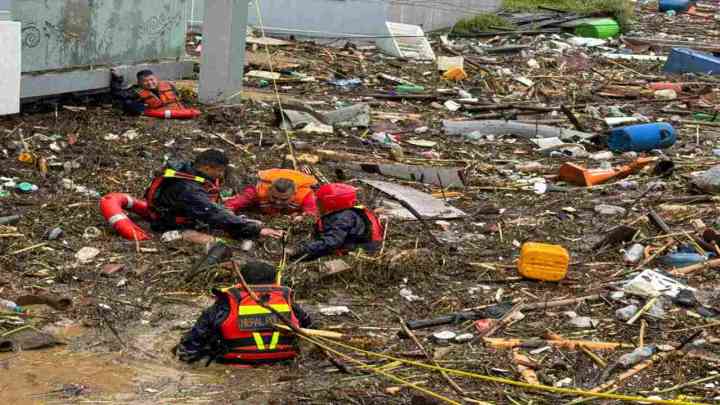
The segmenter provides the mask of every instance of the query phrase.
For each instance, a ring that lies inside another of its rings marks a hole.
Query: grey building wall
[[[130,64],[169,58],[178,59],[184,55],[186,10],[190,0],[16,0],[11,3],[12,19],[22,23],[22,72],[30,72],[109,64]]]
[[[297,33],[305,31],[313,36],[330,36],[339,34],[382,35],[386,33],[384,22],[389,21],[420,25],[427,31],[449,27],[462,18],[485,12],[498,11],[502,0],[259,0],[263,26],[269,31],[276,33]],[[204,0],[190,0],[188,15],[192,15],[194,25],[202,24]],[[254,0],[250,3],[249,24],[255,26],[259,25],[257,6]]]

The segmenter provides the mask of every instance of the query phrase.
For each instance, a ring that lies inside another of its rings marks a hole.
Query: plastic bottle
[[[639,363],[644,360],[650,358],[654,354],[656,350],[656,346],[648,345],[650,346],[645,346],[635,349],[633,352],[625,354],[618,359],[618,363],[627,368]]]
[[[20,306],[15,303],[15,302],[3,299],[0,299],[0,311],[12,312],[16,312],[19,313],[24,312],[24,309]]]
[[[395,91],[398,93],[402,94],[415,93],[421,93],[425,91],[425,87],[417,85],[412,85],[402,84],[404,85],[399,85],[395,87]]]
[[[24,193],[30,193],[34,192],[38,190],[38,186],[35,185],[27,182],[22,182],[17,184],[16,189],[21,192]]]
[[[634,243],[629,249],[624,252],[623,258],[625,263],[630,264],[635,264],[639,262],[644,256],[644,252],[645,248],[642,244],[638,243]]]

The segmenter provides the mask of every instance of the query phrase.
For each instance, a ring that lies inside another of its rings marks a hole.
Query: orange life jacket
[[[368,242],[357,244],[351,247],[341,248],[336,251],[336,255],[346,255],[351,250],[361,248],[369,252],[374,252],[379,249],[384,237],[384,228],[379,219],[372,210],[360,205],[350,208],[358,213],[364,219],[366,226],[366,236]],[[322,233],[324,228],[322,217],[316,222],[316,229],[318,233]]]
[[[137,93],[142,102],[146,105],[146,109],[151,111],[154,110],[180,110],[185,108],[180,102],[175,91],[170,83],[165,81],[160,81],[157,88],[158,94],[146,89],[140,89]]]
[[[295,194],[288,204],[287,210],[291,212],[300,211],[304,200],[309,194],[313,192],[311,187],[318,183],[314,177],[295,170],[283,169],[270,169],[258,172],[259,181],[256,186],[257,195],[261,211],[266,214],[276,213],[279,209],[271,203],[269,196],[270,189],[273,182],[279,179],[287,179],[292,181],[295,185]]]
[[[267,309],[257,304],[244,289],[235,287],[214,291],[216,295],[225,295],[228,300],[230,313],[220,327],[223,341],[227,351],[216,361],[221,363],[250,364],[265,364],[294,358],[298,355],[297,340],[292,333],[274,328],[275,324],[285,324],[277,316]],[[276,285],[258,285],[250,287],[263,303],[285,316],[294,326],[299,327],[299,322],[292,310],[293,291],[288,287]]]
[[[163,208],[157,206],[156,201],[163,183],[168,179],[175,179],[187,181],[193,181],[202,184],[203,188],[207,193],[211,202],[216,203],[220,202],[220,180],[210,181],[202,177],[193,175],[188,173],[180,172],[170,168],[165,168],[162,173],[154,178],[145,193],[145,198],[148,208],[148,212],[151,220],[158,220],[163,215]],[[183,217],[175,216],[175,223],[179,225],[187,224],[190,219]]]

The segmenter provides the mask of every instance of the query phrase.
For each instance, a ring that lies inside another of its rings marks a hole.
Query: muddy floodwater
[[[92,343],[94,336],[92,330],[74,325],[52,329],[55,335],[68,344],[42,350],[0,353],[0,404],[56,404],[79,403],[145,404],[162,403],[222,403],[228,386],[243,380],[243,390],[231,390],[233,396],[238,392],[244,392],[243,397],[263,402],[263,396],[267,394],[272,381],[270,370],[257,369],[253,370],[231,368],[213,364],[208,367],[203,363],[189,366],[179,362],[172,357],[169,349],[177,340],[177,334],[162,328],[152,329],[136,328],[128,332],[127,349],[114,352],[94,352]],[[161,336],[169,336],[166,341]]]

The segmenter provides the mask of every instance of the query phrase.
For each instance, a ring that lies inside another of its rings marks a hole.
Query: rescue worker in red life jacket
[[[367,252],[374,253],[380,249],[384,233],[384,229],[375,213],[357,203],[356,189],[352,186],[340,183],[322,185],[316,192],[319,211],[321,216],[315,225],[315,236],[313,240],[302,243],[297,247],[288,249],[287,254],[292,259],[314,260],[320,257],[336,254],[342,255],[355,250],[362,249]]]
[[[243,192],[225,201],[225,206],[236,213],[253,209],[257,209],[266,215],[287,214],[296,214],[294,220],[299,223],[303,215],[317,217],[317,207],[315,194],[311,188],[319,183],[314,177],[298,171],[286,169],[271,169],[258,172],[259,180],[255,186],[246,187]]]
[[[123,89],[124,78],[111,69],[111,92],[121,104],[126,114],[131,115],[140,115],[150,110],[181,110],[186,108],[180,102],[177,90],[170,82],[159,80],[155,74],[150,70],[142,70],[137,73],[137,84],[127,89]]]
[[[235,239],[254,239],[260,236],[279,238],[283,235],[282,231],[263,227],[262,222],[249,219],[243,216],[234,215],[220,204],[220,182],[228,164],[228,159],[220,150],[208,150],[199,154],[193,163],[171,163],[153,180],[145,195],[152,218],[151,226],[154,231],[161,232],[178,229],[197,229],[205,226],[211,229],[222,229]]]
[[[297,356],[298,352],[296,339],[292,333],[278,330],[272,325],[284,323],[272,313],[255,302],[240,284],[233,287],[221,289],[213,289],[216,299],[215,303],[203,312],[191,330],[183,336],[176,350],[176,354],[181,361],[191,363],[206,357],[219,363],[245,365],[267,364],[291,359]],[[295,326],[306,328],[311,326],[311,319],[294,301],[292,289],[278,284],[276,269],[272,265],[261,262],[249,262],[242,266],[241,273],[252,291],[263,301],[281,314]]]

